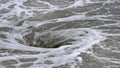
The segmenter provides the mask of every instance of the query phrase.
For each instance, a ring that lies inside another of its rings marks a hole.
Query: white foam
[[[83,14],[80,15],[75,15],[67,17],[54,19],[50,20],[42,21],[26,21],[21,25],[23,26],[15,26],[14,22],[10,22],[6,20],[0,19],[0,27],[12,27],[14,30],[11,32],[5,32],[6,36],[7,34],[7,39],[0,39],[0,48],[13,49],[21,50],[26,51],[37,51],[41,52],[40,54],[32,55],[24,55],[26,54],[19,55],[15,55],[3,57],[0,58],[0,61],[11,59],[15,59],[23,57],[27,58],[34,57],[40,58],[34,64],[31,68],[44,68],[49,66],[50,67],[64,64],[68,63],[75,63],[75,59],[77,58],[81,63],[82,61],[81,57],[77,57],[80,53],[84,51],[84,53],[87,49],[92,47],[92,45],[99,43],[99,42],[104,40],[105,38],[100,31],[90,28],[82,28],[68,29],[64,30],[56,31],[56,34],[61,34],[61,35],[66,37],[67,38],[71,38],[77,40],[71,43],[73,44],[70,45],[62,46],[58,48],[39,48],[26,46],[26,44],[22,44],[17,42],[15,38],[16,38],[20,39],[24,41],[23,38],[24,34],[28,33],[24,31],[26,31],[28,30],[27,28],[31,26],[38,27],[44,24],[50,23],[53,22],[73,21],[79,20],[100,19],[100,18],[96,16],[88,17],[87,17]],[[47,2],[40,1],[38,1],[48,5],[49,5],[50,8],[48,9],[40,9],[33,7],[30,8],[32,9],[26,9],[25,5],[24,8],[18,7],[22,5],[23,7],[23,2],[27,1],[25,0],[11,0],[11,1],[7,3],[2,5],[1,8],[7,8],[9,5],[16,4],[15,8],[10,11],[9,13],[3,14],[2,13],[3,17],[6,17],[14,15],[20,16],[21,12],[25,12],[26,14],[26,15],[22,17],[24,17],[26,18],[30,16],[33,16],[33,12],[31,12],[35,10],[42,11],[46,11],[42,13],[53,11],[56,10],[60,9],[54,5],[51,4]],[[73,4],[67,7],[68,8],[80,6],[84,6],[87,3],[91,3],[91,0],[75,0],[77,1]],[[44,62],[47,59],[52,60],[55,63],[47,66]],[[56,56],[52,58],[48,57],[49,55],[53,55]],[[35,64],[38,62],[42,62],[42,64]],[[85,31],[88,31],[88,34],[85,34]],[[82,34],[85,36],[80,36],[80,34]],[[60,8],[63,9],[65,8]],[[45,57],[46,59],[44,59]],[[73,65],[74,68],[74,64]]]
[[[74,7],[83,6],[88,3],[92,3],[92,1],[90,0],[76,0],[75,3],[67,7],[68,8]]]

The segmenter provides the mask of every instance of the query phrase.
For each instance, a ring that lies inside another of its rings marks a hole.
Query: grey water
[[[120,1],[118,0],[0,0],[0,68],[120,68]]]

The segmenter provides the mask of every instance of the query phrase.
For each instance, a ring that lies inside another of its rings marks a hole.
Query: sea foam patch
[[[108,67],[109,68],[119,68],[120,66],[119,58],[120,56],[119,38],[120,34],[119,25],[120,13],[118,12],[120,7],[120,3],[119,0],[0,0],[0,64],[1,68],[9,68],[7,67],[16,68],[27,68],[25,67],[34,68],[84,68],[88,67],[95,68],[100,68],[100,67],[104,68]]]

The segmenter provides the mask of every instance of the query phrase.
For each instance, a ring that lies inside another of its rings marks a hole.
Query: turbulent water
[[[118,0],[0,0],[0,68],[120,68],[120,1]]]

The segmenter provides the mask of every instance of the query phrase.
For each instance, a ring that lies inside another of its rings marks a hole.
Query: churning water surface
[[[118,0],[0,0],[0,68],[120,68],[120,1]]]

